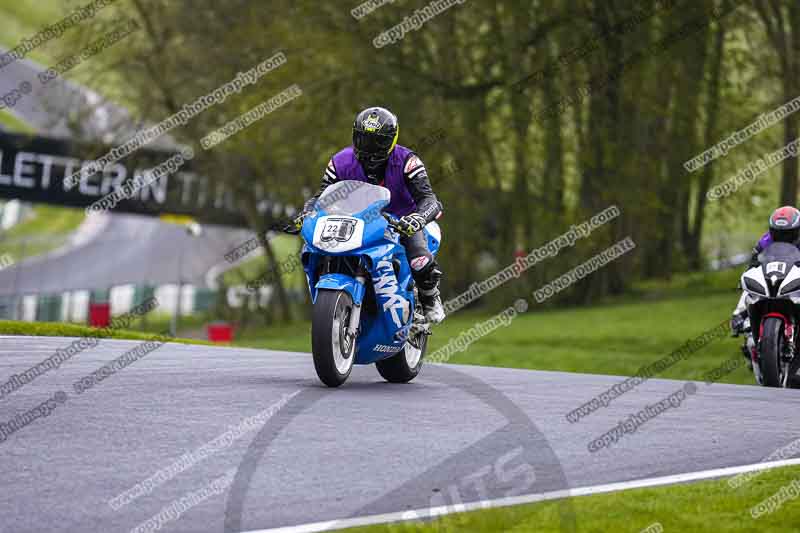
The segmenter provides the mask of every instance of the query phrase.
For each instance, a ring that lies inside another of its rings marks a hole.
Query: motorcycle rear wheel
[[[427,343],[428,335],[421,331],[415,338],[413,345],[410,339],[401,351],[391,357],[376,362],[376,367],[381,376],[387,381],[391,383],[407,383],[414,379],[419,373],[423,365],[424,356],[427,349]]]

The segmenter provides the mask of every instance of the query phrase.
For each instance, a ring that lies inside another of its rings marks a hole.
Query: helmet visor
[[[800,237],[800,228],[791,229],[779,230],[773,229],[770,231],[772,238],[774,242],[792,243],[796,243]]]
[[[353,138],[354,146],[357,152],[361,153],[368,156],[388,156],[389,152],[393,145],[394,137],[376,134],[369,134],[362,132],[355,132]]]

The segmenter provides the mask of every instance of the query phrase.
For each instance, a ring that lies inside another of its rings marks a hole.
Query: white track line
[[[440,517],[449,514],[547,501],[572,497],[606,493],[641,488],[661,486],[736,475],[742,473],[772,469],[780,467],[800,465],[800,458],[686,473],[667,476],[570,489],[455,505],[405,511],[362,517],[320,522],[277,528],[247,531],[241,533],[313,533],[394,522],[401,522]]]

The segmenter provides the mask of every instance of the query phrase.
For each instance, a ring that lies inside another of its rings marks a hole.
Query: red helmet
[[[774,242],[796,243],[800,237],[800,210],[790,206],[785,206],[779,208],[772,213],[769,220],[769,224],[770,234]]]

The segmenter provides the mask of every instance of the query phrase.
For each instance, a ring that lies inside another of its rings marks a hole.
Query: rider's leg
[[[742,292],[740,299],[732,314],[731,323],[731,334],[736,337],[740,334],[745,334],[745,341],[741,348],[744,356],[747,361],[748,368],[752,369],[752,351],[754,347],[747,308],[747,293]]]
[[[732,314],[731,325],[732,334],[737,337],[739,333],[744,333],[746,319],[748,318],[747,309],[747,293],[743,291],[738,303]]]
[[[442,271],[428,248],[426,234],[421,231],[410,237],[404,237],[401,242],[405,249],[412,271],[412,275],[419,289],[420,298],[426,319],[433,323],[439,323],[445,318],[445,314],[441,299],[439,288],[439,281],[442,275]]]
[[[747,311],[747,306],[746,301],[747,293],[743,291],[739,301],[735,309],[734,310],[733,315],[738,315],[743,313]]]

